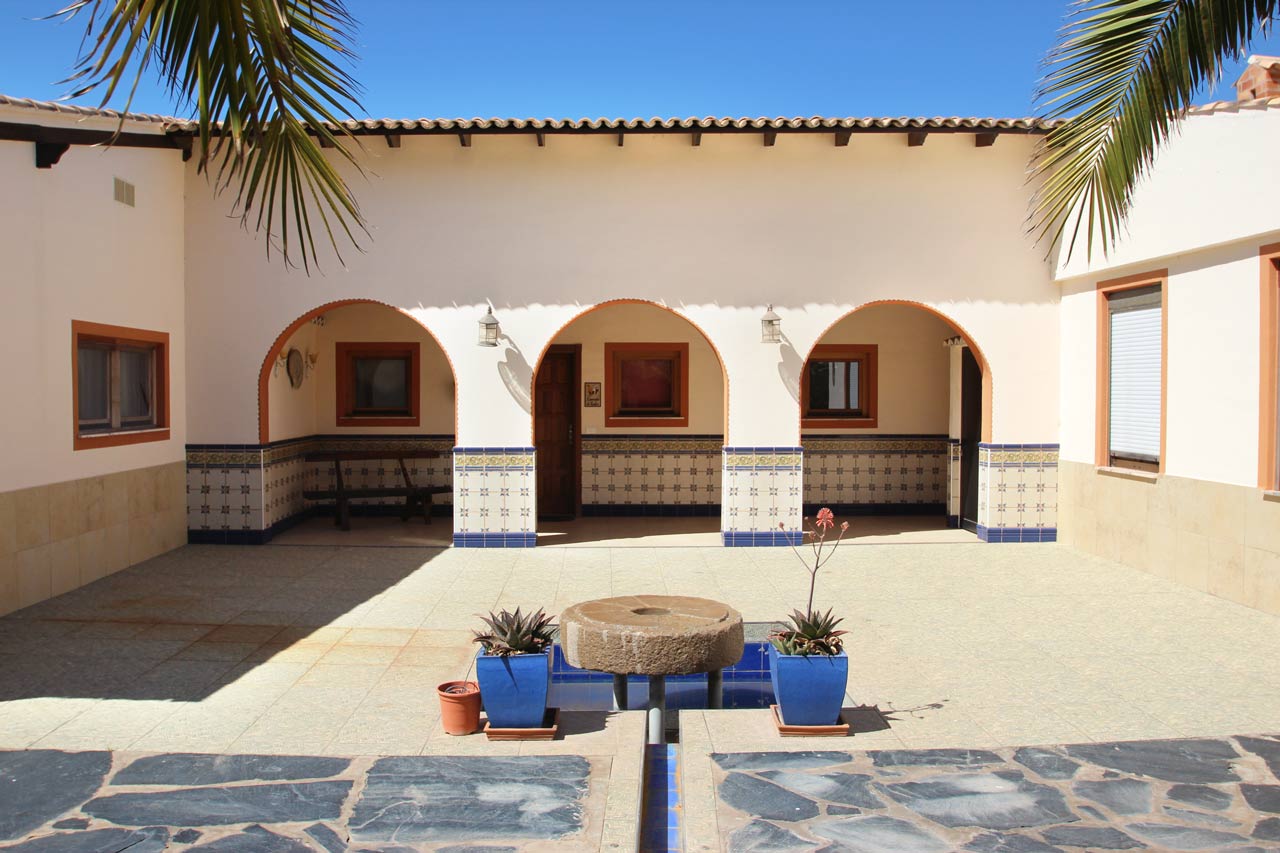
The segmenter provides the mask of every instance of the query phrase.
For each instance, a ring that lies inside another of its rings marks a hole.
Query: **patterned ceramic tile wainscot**
[[[582,441],[582,515],[587,516],[711,516],[720,514],[722,436],[611,435],[584,435]]]
[[[723,447],[722,522],[722,541],[727,546],[777,546],[801,542],[802,506],[803,447]]]
[[[824,435],[804,437],[804,503],[809,514],[819,506],[828,506],[843,514],[920,514],[941,515],[946,511],[948,474],[948,438],[940,435]]]
[[[536,540],[536,500],[535,447],[457,447],[453,449],[454,469],[454,531],[453,544],[457,547],[533,547]]]
[[[1057,541],[1058,455],[1059,446],[1055,444],[984,444],[979,445],[979,539],[990,542],[1036,542]]]

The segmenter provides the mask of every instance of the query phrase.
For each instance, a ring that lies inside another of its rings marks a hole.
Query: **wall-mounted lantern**
[[[761,339],[763,343],[780,343],[782,339],[781,332],[781,317],[773,310],[773,306],[770,304],[767,309],[761,320],[762,332],[762,337]]]
[[[494,317],[491,304],[486,313],[479,321],[479,332],[478,345],[488,347],[497,347],[500,331],[499,321]]]

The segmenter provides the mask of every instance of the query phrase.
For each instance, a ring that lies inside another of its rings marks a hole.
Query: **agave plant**
[[[841,653],[843,642],[840,638],[848,632],[836,628],[844,619],[835,616],[829,608],[825,613],[811,611],[807,614],[795,609],[789,618],[789,625],[771,633],[768,639],[782,655],[836,655]]]
[[[473,641],[481,644],[488,655],[503,656],[544,653],[552,644],[551,617],[546,615],[541,608],[533,613],[523,614],[518,606],[514,613],[506,610],[480,617],[489,627],[489,631],[476,631]]]

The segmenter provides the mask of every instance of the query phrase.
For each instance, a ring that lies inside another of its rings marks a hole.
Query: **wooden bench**
[[[305,490],[302,495],[307,501],[335,501],[335,524],[346,530],[350,530],[350,500],[365,498],[405,498],[400,517],[406,521],[420,507],[425,523],[430,523],[433,495],[450,493],[451,486],[417,486],[412,482],[405,459],[439,458],[440,452],[431,450],[402,451],[350,450],[346,451],[328,451],[305,454],[304,462],[330,462],[334,465],[336,489]],[[404,485],[360,488],[349,487],[345,484],[342,467],[344,461],[396,459],[399,465]]]

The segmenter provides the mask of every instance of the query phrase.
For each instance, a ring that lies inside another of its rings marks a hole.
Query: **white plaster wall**
[[[318,359],[315,370],[305,377],[301,387],[292,388],[285,365],[273,366],[268,381],[268,400],[269,436],[272,442],[317,434],[316,424],[318,372],[321,366]],[[305,355],[311,353],[319,354],[317,339],[317,326],[306,322],[290,337],[281,350],[282,356],[295,347]]]
[[[700,434],[721,435],[724,431],[724,380],[719,358],[701,333],[686,320],[656,306],[623,303],[604,307],[577,319],[553,339],[554,344],[582,344],[581,361],[582,382],[602,382],[602,398],[607,398],[609,378],[604,356],[604,343],[641,342],[665,343],[684,342],[689,344],[689,422],[687,427],[605,427],[606,406],[582,408],[582,430],[584,434]]]
[[[1280,108],[1230,106],[1207,114],[1192,114],[1183,123],[1180,130],[1158,154],[1149,177],[1137,186],[1123,240],[1104,256],[1097,248],[1090,259],[1083,234],[1069,259],[1060,251],[1054,276],[1060,280],[1105,273],[1131,265],[1245,239],[1280,229],[1280,206],[1276,202],[1276,189],[1280,184],[1280,157],[1275,156],[1280,139]]]
[[[837,323],[820,339],[819,344],[877,344],[877,428],[802,429],[806,436],[832,433],[889,434],[946,434],[949,423],[950,373],[949,350],[942,342],[956,334],[949,324],[920,308],[901,305],[874,305],[856,312]]]
[[[50,170],[35,169],[33,143],[0,141],[0,181],[4,202],[0,207],[0,334],[11,362],[0,374],[0,392],[10,413],[0,426],[0,491],[113,473],[184,460],[186,433],[184,298],[184,171],[178,151],[74,147]],[[167,332],[170,336],[170,441],[73,451],[71,344],[71,321],[75,319]],[[136,208],[113,202],[113,175],[136,185]],[[0,120],[31,120],[30,111],[0,111]]]
[[[1157,260],[1169,269],[1168,300],[1165,474],[1253,487],[1257,480],[1259,380],[1259,246],[1275,240],[1269,237]],[[1092,464],[1095,458],[1097,278],[1065,282],[1062,303],[1062,459]],[[1144,267],[1128,267],[1119,274],[1142,272],[1158,266],[1155,259]]]
[[[933,135],[922,148],[909,148],[901,135],[855,137],[848,148],[835,148],[829,135],[779,136],[777,146],[764,149],[758,136],[707,136],[696,149],[686,136],[629,136],[621,149],[613,137],[551,138],[541,150],[531,137],[475,137],[467,150],[450,138],[407,138],[394,151],[375,138],[365,142],[366,175],[351,178],[372,232],[365,252],[347,251],[345,269],[332,259],[311,278],[267,259],[260,239],[226,217],[229,200],[212,198],[202,178],[188,175],[187,290],[191,315],[203,318],[191,331],[192,441],[249,443],[255,439],[255,373],[273,339],[293,318],[326,301],[354,297],[374,298],[409,309],[438,336],[458,371],[460,445],[523,445],[529,441],[528,395],[533,363],[558,329],[587,306],[625,296],[660,301],[699,324],[723,354],[729,376],[729,440],[735,445],[796,443],[800,360],[829,324],[858,305],[881,299],[911,299],[931,304],[975,337],[993,366],[995,442],[1050,442],[1057,433],[1057,299],[1042,252],[1023,235],[1031,140],[1004,135],[992,148],[975,148],[972,135]],[[496,350],[476,347],[476,323],[490,299],[507,337]],[[783,347],[760,344],[759,317],[771,301],[783,318]],[[238,345],[226,346],[232,328]]]

